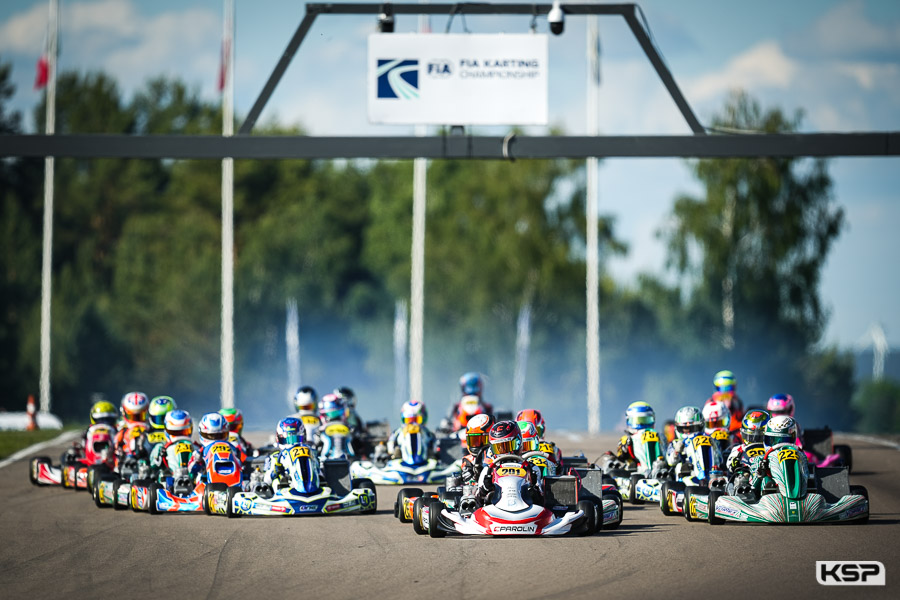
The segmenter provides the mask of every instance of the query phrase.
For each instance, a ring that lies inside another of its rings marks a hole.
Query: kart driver
[[[154,447],[150,456],[150,466],[159,470],[159,480],[172,475],[171,469],[167,462],[167,449],[173,444],[180,442],[188,442],[196,449],[196,444],[192,441],[193,423],[190,415],[186,410],[176,409],[169,412],[165,418],[165,425],[166,439],[165,443],[159,444]]]
[[[387,443],[387,451],[390,456],[395,459],[401,457],[401,451],[397,441],[399,436],[407,425],[414,424],[418,424],[426,450],[427,457],[434,457],[435,451],[435,435],[426,427],[427,419],[427,409],[423,402],[412,400],[403,404],[401,408],[401,426],[396,429],[391,435]]]
[[[488,433],[494,422],[493,418],[486,414],[480,414],[470,419],[467,425],[466,436],[467,453],[462,459],[462,486],[473,486],[478,483],[479,476],[486,462],[490,462]]]
[[[318,446],[319,443],[318,438],[319,420],[318,407],[318,396],[316,390],[310,386],[302,386],[297,391],[294,397],[294,406],[297,412],[290,416],[298,418],[304,426],[305,430],[305,437],[310,444]]]
[[[641,467],[634,451],[632,436],[640,431],[653,429],[655,425],[655,412],[649,404],[641,401],[630,403],[626,410],[626,421],[625,434],[620,438],[614,456],[616,460],[624,464],[627,469],[634,470]]]
[[[222,414],[216,412],[204,414],[198,425],[200,446],[194,453],[189,464],[189,470],[197,483],[205,471],[209,448],[217,442],[227,442],[230,433],[228,423]],[[235,453],[239,456],[241,451],[235,448]]]
[[[263,480],[267,485],[277,487],[274,482],[280,482],[286,471],[280,460],[281,452],[297,444],[306,444],[305,429],[300,420],[295,417],[286,417],[279,422],[276,427],[276,441],[277,449],[268,456],[265,462]],[[312,458],[317,465],[318,462],[315,449],[310,448]]]
[[[454,432],[461,431],[466,428],[468,419],[477,414],[487,414],[493,416],[493,407],[483,401],[484,380],[482,375],[476,372],[467,372],[459,380],[462,397],[460,401],[452,405],[445,420],[441,424],[441,428]]]
[[[247,455],[253,452],[252,444],[242,436],[244,421],[242,413],[238,408],[222,408],[219,412],[226,421],[229,433],[228,438],[229,443],[237,449],[242,463],[246,460]]]
[[[737,394],[737,385],[735,376],[731,371],[723,370],[715,374],[713,383],[715,391],[707,401],[708,402],[712,400],[722,402],[728,407],[730,414],[730,422],[725,426],[731,433],[735,433],[739,430],[744,414],[743,402]]]
[[[491,427],[488,434],[489,450],[493,457],[490,463],[485,465],[480,474],[476,491],[476,501],[480,504],[487,502],[495,488],[492,475],[495,469],[501,465],[511,463],[521,466],[528,471],[530,488],[533,496],[542,497],[542,477],[538,467],[521,458],[522,440],[518,423],[511,421],[499,421]]]
[[[693,436],[702,432],[704,425],[702,415],[700,409],[695,406],[684,406],[676,412],[675,417],[676,439],[671,442],[666,451],[666,461],[669,466],[673,467],[688,460],[684,451],[685,441]]]
[[[770,418],[769,413],[763,410],[755,409],[750,411],[745,414],[740,430],[741,438],[741,443],[732,447],[727,459],[726,464],[728,471],[732,473],[740,466],[750,467],[750,458],[745,451],[748,446],[752,444],[759,444],[763,443],[764,429]]]

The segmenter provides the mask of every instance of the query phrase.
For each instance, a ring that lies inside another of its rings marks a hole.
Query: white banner
[[[548,47],[546,34],[390,34],[370,34],[368,41],[368,113],[370,122],[383,124],[482,125],[546,125],[548,120]]]

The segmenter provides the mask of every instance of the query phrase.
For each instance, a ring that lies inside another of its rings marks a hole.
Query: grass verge
[[[0,460],[4,459],[17,451],[37,443],[49,440],[58,436],[63,432],[80,428],[76,425],[66,426],[61,430],[52,429],[32,431],[0,431]]]

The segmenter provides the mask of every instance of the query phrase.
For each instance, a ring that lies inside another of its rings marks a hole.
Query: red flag
[[[43,88],[47,85],[49,77],[49,61],[46,53],[43,52],[37,63],[36,72],[36,76],[34,85],[34,89],[38,90]]]

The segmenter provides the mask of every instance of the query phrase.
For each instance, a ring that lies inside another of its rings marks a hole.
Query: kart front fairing
[[[343,496],[336,495],[331,488],[326,486],[317,493],[303,494],[291,488],[283,488],[275,491],[271,497],[266,498],[252,492],[239,492],[233,495],[232,510],[234,514],[243,515],[272,516],[296,516],[318,514],[335,514],[357,512],[370,508],[376,501],[373,491],[366,488],[356,489]],[[212,512],[223,514],[227,511],[227,494],[223,492],[215,493],[210,492],[210,508]]]
[[[447,465],[440,464],[436,459],[430,458],[417,465],[405,463],[400,459],[389,460],[382,468],[370,461],[358,461],[351,464],[350,473],[354,479],[365,478],[371,479],[375,484],[382,485],[421,483],[427,484],[442,483],[446,477],[459,474],[461,470],[458,461]]]
[[[807,493],[804,498],[792,499],[780,493],[765,494],[757,502],[749,502],[736,496],[719,496],[715,506],[715,516],[726,521],[758,523],[813,523],[847,521],[863,519],[869,515],[869,504],[864,496],[852,494],[844,496],[833,504],[828,503],[822,495],[815,493]],[[709,509],[708,496],[697,496],[692,509],[692,517],[703,520],[708,519]]]
[[[549,509],[532,503],[526,499],[527,483],[524,476],[524,468],[521,476],[499,476],[495,482],[496,490],[490,503],[478,509],[468,517],[463,517],[458,511],[443,507],[439,515],[431,515],[427,512],[423,513],[424,526],[428,528],[428,519],[437,518],[439,527],[450,533],[466,535],[513,535],[517,536],[564,535],[572,532],[573,527],[580,524],[585,516],[582,510],[568,511],[559,518]]]

